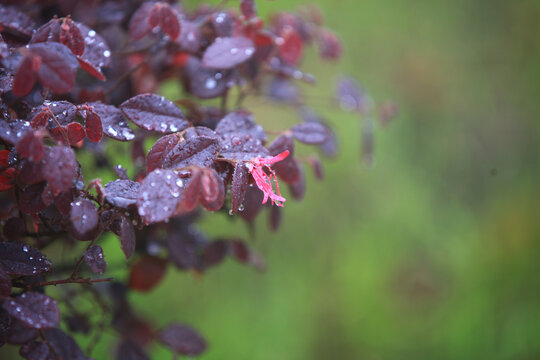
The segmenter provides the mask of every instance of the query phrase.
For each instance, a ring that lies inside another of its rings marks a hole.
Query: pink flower
[[[289,154],[289,150],[287,150],[271,158],[252,158],[247,164],[248,168],[254,179],[258,187],[264,194],[263,204],[265,204],[270,197],[272,204],[282,207],[286,199],[282,197],[280,192],[277,178],[275,172],[271,169],[270,165],[285,159]],[[276,188],[276,194],[274,191],[272,184],[272,179],[273,177]],[[264,168],[271,174],[269,176]]]

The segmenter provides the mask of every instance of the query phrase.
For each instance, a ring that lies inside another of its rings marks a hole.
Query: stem
[[[54,285],[53,286],[64,284],[71,284],[75,283],[84,284],[88,284],[90,285],[94,283],[109,282],[115,280],[112,278],[103,278],[95,279],[87,278],[83,278],[73,279],[69,278],[67,279],[48,281],[46,281],[32,284],[28,286],[30,288],[46,286]]]
[[[146,61],[142,61],[134,67],[130,69],[117,79],[113,85],[106,91],[105,95],[110,95],[110,93],[116,89],[125,79],[141,67],[147,63]]]

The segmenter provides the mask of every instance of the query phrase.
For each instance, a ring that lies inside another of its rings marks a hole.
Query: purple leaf
[[[0,297],[9,297],[11,294],[11,288],[12,286],[10,277],[7,274],[3,269],[4,268],[0,267]]]
[[[224,258],[228,252],[228,245],[226,241],[222,240],[218,240],[210,242],[204,249],[202,257],[204,264],[208,267],[217,265],[222,262]]]
[[[150,358],[147,354],[143,347],[135,341],[131,340],[123,340],[118,347],[116,354],[115,360],[150,360]]]
[[[60,42],[66,46],[71,50],[73,54],[79,56],[83,54],[85,47],[84,39],[76,23],[69,18],[63,19],[60,29],[59,38]]]
[[[135,249],[136,244],[136,240],[135,231],[133,224],[128,217],[121,217],[120,230],[121,248],[125,255],[127,260],[131,257]]]
[[[179,354],[193,356],[199,355],[205,350],[207,346],[206,342],[198,332],[187,326],[176,324],[171,324],[159,333],[159,338],[163,344]]]
[[[329,133],[327,129],[323,124],[316,122],[306,122],[295,125],[291,129],[292,133],[295,139],[303,143],[312,145],[323,144],[330,137]]]
[[[59,309],[55,300],[43,294],[29,291],[15,298],[9,298],[4,301],[3,306],[6,311],[13,317],[21,321],[31,328],[39,329],[43,329],[55,327],[59,325],[60,317]]]
[[[239,36],[237,37],[229,37],[217,38],[206,50],[202,59],[203,65],[208,68],[217,69],[230,69],[246,61],[252,57],[255,51],[254,43],[246,37]]]
[[[89,360],[87,358],[74,340],[60,329],[54,328],[56,329],[47,329],[44,331],[45,339],[49,345],[52,349],[57,358],[61,359],[78,360]]]
[[[21,193],[19,199],[19,207],[22,212],[26,214],[31,214],[36,213],[42,210],[46,207],[42,199],[42,195],[46,185],[45,181],[27,186]]]
[[[17,119],[10,121],[3,121],[5,120],[0,121],[0,139],[12,145],[16,145],[27,131],[31,129],[29,121],[25,121]]]
[[[44,160],[44,164],[43,173],[54,196],[56,196],[62,192],[70,189],[73,185],[73,181],[77,175],[78,168],[78,164],[73,151],[70,147],[58,145],[51,148]]]
[[[98,245],[93,245],[85,251],[83,255],[85,261],[94,273],[103,274],[106,270],[107,263],[104,258],[103,249]]]
[[[204,136],[199,136],[190,138],[178,143],[167,155],[164,159],[162,166],[168,169],[175,168],[179,169],[191,165],[195,165],[203,167],[207,167],[211,165],[220,149],[220,145],[218,139]]]
[[[349,77],[342,77],[338,79],[336,87],[336,96],[339,102],[342,109],[346,111],[354,111],[367,112],[370,105],[368,99],[367,95],[361,86],[353,79]]]
[[[127,209],[135,206],[137,202],[137,197],[139,192],[140,184],[129,180],[116,180],[105,185],[105,190],[104,194],[107,201],[113,205],[120,208]]]
[[[177,39],[180,33],[180,24],[176,10],[166,3],[156,3],[153,7],[149,14],[148,18],[148,22],[153,29],[160,25],[162,31],[166,34],[173,40]]]
[[[107,136],[120,141],[132,141],[135,137],[134,131],[130,129],[126,120],[119,109],[114,106],[105,104],[98,102],[93,102],[86,104],[92,107],[94,112],[99,115],[103,129],[103,133]]]
[[[0,25],[2,29],[11,33],[16,36],[31,37],[33,31],[36,27],[35,23],[29,16],[24,13],[13,7],[4,5],[0,5]]]
[[[162,137],[154,144],[148,153],[146,160],[147,172],[149,173],[158,168],[163,168],[163,163],[168,154],[177,146],[180,140],[179,136],[176,134],[171,134]]]
[[[47,258],[36,249],[25,244],[12,242],[0,242],[0,268],[2,268],[7,275],[16,276],[27,276],[36,275],[48,272],[51,270],[51,263]]]
[[[42,84],[54,92],[61,94],[69,92],[74,86],[76,72],[78,67],[77,60],[67,47],[59,43],[38,43],[28,45],[28,52],[34,56],[39,57],[40,61],[39,69],[37,75]]]
[[[96,143],[100,141],[102,137],[103,133],[102,124],[101,119],[99,115],[93,111],[88,109],[84,112],[86,113],[85,122],[86,133],[89,140]]]
[[[171,133],[184,130],[188,124],[182,111],[172,102],[158,95],[152,94],[141,94],[130,99],[121,104],[120,108],[123,114],[131,121],[141,128],[162,133]]]
[[[52,354],[50,354],[50,349],[48,345],[42,342],[34,341],[24,344],[20,349],[20,355],[27,360],[49,360],[53,359]]]
[[[143,181],[140,187],[137,201],[137,205],[139,214],[147,224],[159,222],[167,220],[175,214],[178,205],[181,199],[184,186],[183,182],[176,171],[156,169],[148,175]]]
[[[101,68],[110,66],[111,60],[111,52],[109,47],[103,38],[99,34],[82,23],[76,23],[81,33],[81,35],[84,39],[84,52],[78,59],[79,63],[84,70],[100,80],[106,80],[102,72]]]
[[[248,135],[260,141],[263,145],[266,143],[267,137],[262,126],[255,123],[252,115],[250,112],[242,110],[238,110],[228,114],[218,123],[215,130],[217,134],[223,137],[228,135],[230,136],[242,134]]]
[[[232,208],[232,212],[236,213],[244,210],[243,202],[246,192],[248,188],[250,176],[249,170],[245,162],[238,162],[235,167],[232,182],[231,192]]]
[[[73,236],[80,240],[86,240],[94,231],[98,227],[99,215],[97,209],[93,201],[79,198],[73,202],[70,213],[70,218],[73,230]]]

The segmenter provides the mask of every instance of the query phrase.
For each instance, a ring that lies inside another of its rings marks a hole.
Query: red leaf
[[[39,69],[40,65],[40,59],[30,55],[24,57],[20,64],[18,69],[15,75],[13,86],[13,90],[14,94],[21,97],[27,95],[32,89],[36,81],[36,73]]]
[[[167,262],[163,259],[147,255],[143,257],[132,266],[130,270],[129,283],[129,287],[134,290],[142,292],[148,292],[157,286],[163,278],[167,269]]]
[[[148,22],[151,26],[153,28],[160,26],[162,31],[166,34],[173,40],[177,39],[180,34],[180,25],[176,11],[172,8],[166,3],[156,3],[150,12],[148,19]]]
[[[135,40],[139,40],[148,34],[152,30],[152,26],[149,21],[150,14],[154,7],[155,3],[151,2],[146,2],[141,5],[135,12],[132,16],[129,23],[129,33],[131,38]]]
[[[63,20],[60,30],[59,38],[60,42],[68,47],[72,52],[74,54],[79,56],[83,54],[85,46],[84,45],[84,39],[78,27],[69,17]]]
[[[291,65],[296,65],[300,60],[303,54],[303,43],[302,39],[298,33],[294,30],[290,28],[286,28],[282,33],[279,42],[278,40],[279,49],[279,53],[282,60]]]
[[[217,38],[214,43],[207,48],[202,58],[203,64],[206,68],[221,69],[230,69],[246,61],[252,57],[255,51],[254,43],[249,39],[245,37],[237,36],[239,37],[229,37]]]
[[[68,124],[67,129],[68,137],[70,145],[75,145],[81,141],[86,137],[86,134],[82,125],[76,122],[71,122],[73,123]]]
[[[13,317],[21,321],[31,328],[40,329],[52,328],[59,325],[60,317],[59,309],[55,300],[43,294],[31,291],[22,294],[15,298],[9,298],[4,301],[3,306],[6,311]]]
[[[319,54],[322,59],[327,60],[336,60],[340,58],[343,52],[343,48],[340,40],[336,34],[331,31],[327,29],[321,29],[318,34],[317,40],[319,47]]]
[[[90,109],[87,109],[86,112],[85,125],[86,129],[86,133],[89,139],[93,142],[97,143],[101,140],[103,133],[102,128],[102,124],[100,116]]]
[[[243,15],[248,19],[255,17],[257,14],[255,2],[254,0],[242,0],[241,3],[240,8]]]
[[[217,173],[213,169],[203,168],[201,173],[200,180],[200,199],[201,205],[209,211],[216,211],[220,209],[223,205],[225,193],[225,190],[223,182]]]
[[[105,104],[98,102],[93,102],[86,104],[92,107],[94,112],[100,117],[103,130],[103,133],[107,136],[120,141],[132,141],[135,137],[134,131],[130,129],[127,121],[120,110],[114,106]]]
[[[10,168],[6,169],[0,173],[0,191],[6,191],[12,188],[14,184],[15,173],[15,169],[13,168]]]
[[[146,161],[147,171],[149,173],[158,168],[163,168],[163,163],[168,154],[175,148],[181,139],[175,134],[171,134],[162,137],[154,144],[148,153]]]

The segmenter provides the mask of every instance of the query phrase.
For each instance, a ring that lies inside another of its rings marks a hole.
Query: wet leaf
[[[166,170],[156,169],[147,176],[143,181],[139,190],[137,201],[137,205],[139,214],[147,224],[159,222],[167,220],[174,215],[181,198],[184,187],[183,181],[179,178],[178,173],[172,170]]]
[[[31,131],[27,131],[23,137],[18,141],[16,148],[19,155],[23,158],[35,163],[39,162],[43,157],[44,152],[43,147],[43,136],[38,132]]]
[[[189,125],[182,111],[172,102],[158,95],[152,94],[140,94],[126,101],[120,105],[120,109],[127,118],[141,128],[162,133],[171,133],[183,130]]]
[[[8,275],[3,269],[4,268],[0,267],[0,297],[9,297],[11,294],[11,287],[12,289],[11,279]],[[1,342],[1,338],[0,336],[0,340]]]
[[[2,268],[7,275],[14,276],[28,276],[40,274],[48,272],[51,270],[51,263],[47,258],[36,249],[26,244],[11,242],[0,242],[0,268]]]
[[[31,36],[33,31],[36,27],[34,21],[27,15],[14,7],[1,4],[0,7],[0,25],[3,31],[7,31],[16,36],[29,37]]]
[[[103,130],[103,133],[107,136],[120,141],[132,141],[135,137],[134,131],[130,129],[126,119],[124,117],[119,109],[114,106],[101,103],[102,102],[94,102],[86,104],[92,107],[94,112],[100,117]]]
[[[13,83],[13,91],[15,95],[20,96],[24,96],[28,94],[32,89],[37,79],[37,72],[41,66],[41,62],[39,58],[30,55],[23,58],[17,71]]]
[[[263,144],[266,142],[267,138],[262,126],[255,123],[253,116],[250,112],[242,110],[238,110],[228,114],[217,124],[215,132],[221,136],[232,136],[242,134],[248,135],[258,140]]]
[[[248,187],[250,176],[249,170],[245,162],[238,162],[235,167],[232,183],[231,191],[232,211],[236,214],[240,209],[244,210],[243,201]]]
[[[137,202],[137,197],[139,192],[140,184],[129,180],[116,180],[106,184],[104,193],[106,201],[119,208],[127,209],[135,206]]]
[[[176,324],[172,324],[159,332],[159,338],[162,343],[177,353],[183,355],[195,356],[204,352],[207,346],[206,342],[198,332],[188,326]]]
[[[178,143],[165,157],[162,164],[163,168],[182,168],[191,165],[195,165],[205,167],[210,166],[216,157],[220,147],[218,139],[204,136],[199,136],[190,138]]]
[[[346,111],[354,111],[367,112],[370,105],[369,103],[368,97],[361,86],[357,81],[350,77],[343,76],[338,79],[336,87],[336,96],[339,102],[342,109]]]
[[[111,51],[109,47],[102,36],[82,23],[76,23],[84,40],[84,53],[79,57],[77,59],[82,69],[83,69],[93,76],[100,80],[105,80],[105,77],[102,72],[102,67],[108,67],[111,63]]]
[[[30,123],[27,121],[16,119],[9,121],[0,121],[0,139],[12,145],[16,145],[27,131],[31,129]]]
[[[92,200],[78,198],[74,201],[71,207],[70,216],[71,223],[74,231],[72,235],[80,240],[86,240],[86,237],[93,233],[97,226],[98,226],[99,216],[96,206]]]
[[[60,28],[59,37],[60,42],[69,48],[72,52],[74,54],[79,56],[83,54],[85,46],[83,37],[77,25],[69,18],[67,18],[62,21]]]
[[[6,338],[6,342],[10,344],[21,345],[26,343],[35,339],[39,336],[38,330],[30,328],[24,323],[14,318],[7,317],[11,320],[10,323],[11,323]],[[7,315],[7,312],[3,312],[0,308],[0,313]]]
[[[46,206],[42,200],[42,194],[46,185],[45,181],[27,186],[20,194],[19,201],[19,207],[22,212],[26,214],[31,214],[36,213],[44,209]]]
[[[54,196],[56,196],[62,192],[69,190],[72,187],[74,178],[77,176],[78,164],[72,149],[66,146],[57,145],[51,148],[44,160],[44,176]]]
[[[167,262],[163,259],[151,256],[144,256],[139,260],[130,268],[129,287],[134,290],[141,292],[148,292],[157,286],[163,278],[167,269]]]
[[[68,138],[70,145],[74,145],[80,142],[81,141],[86,137],[86,133],[82,125],[76,122],[75,122],[68,124],[67,129]]]
[[[156,3],[151,10],[148,18],[148,22],[152,28],[160,27],[162,31],[166,34],[173,40],[177,39],[180,34],[180,24],[179,20],[178,15],[175,9],[168,4],[163,2],[164,3]]]
[[[31,328],[38,329],[43,329],[55,327],[59,325],[60,317],[59,309],[55,300],[43,294],[35,292],[29,291],[15,298],[9,298],[4,301],[3,306],[6,311],[13,317],[21,321]]]
[[[202,59],[203,65],[208,68],[217,69],[229,69],[235,67],[251,58],[255,51],[255,47],[252,41],[245,37],[238,36],[236,37],[229,37],[217,38],[212,45],[207,48]]]
[[[139,40],[148,34],[149,34],[152,29],[152,26],[149,21],[150,14],[153,9],[155,3],[151,2],[145,2],[138,8],[132,16],[129,23],[129,33],[131,38],[135,40]]]
[[[225,194],[225,190],[224,185],[221,179],[214,169],[203,168],[200,175],[199,179],[200,183],[200,202],[203,207],[209,211],[216,211],[220,209],[223,205]]]
[[[155,143],[148,153],[146,161],[147,171],[149,173],[158,168],[163,168],[163,163],[165,159],[168,155],[179,143],[180,139],[178,135],[174,134],[170,134],[162,137]]]
[[[100,245],[92,245],[84,252],[83,256],[86,263],[91,269],[94,273],[103,274],[106,270],[107,264],[104,257],[103,250]]]
[[[91,141],[96,143],[100,141],[103,135],[102,122],[100,116],[92,110],[87,109],[86,111],[85,123],[86,133],[88,137]]]

